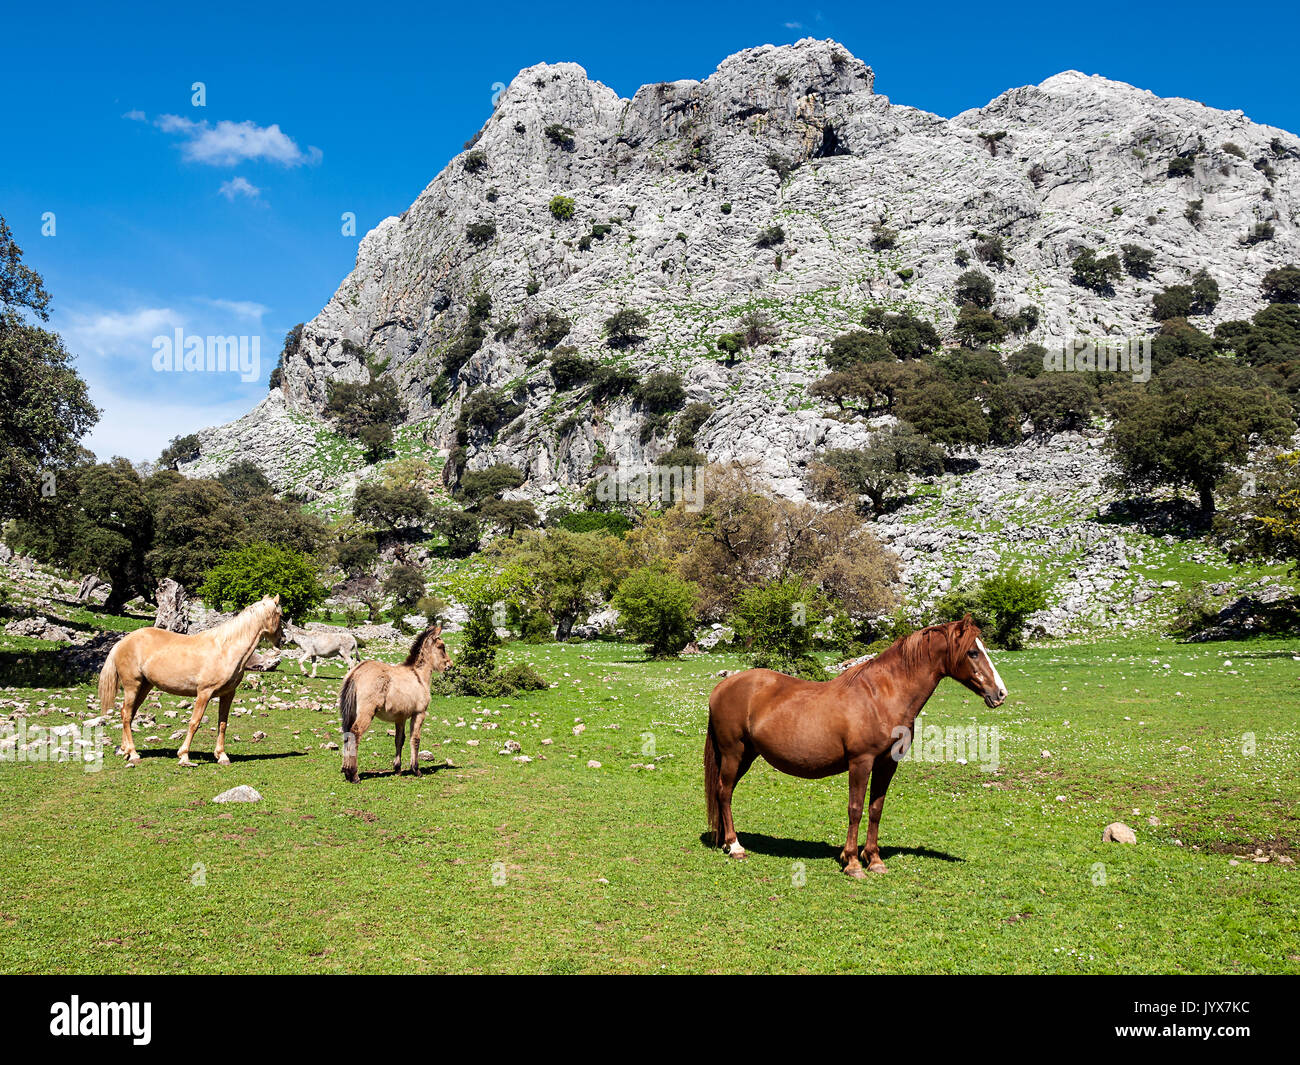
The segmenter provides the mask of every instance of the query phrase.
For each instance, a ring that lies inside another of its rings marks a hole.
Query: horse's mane
[[[423,656],[427,642],[440,634],[440,630],[436,628],[428,628],[418,635],[413,643],[403,664],[404,666],[413,667],[417,665]]]
[[[931,634],[948,629],[948,624],[937,624],[915,631],[892,644],[878,655],[847,670],[837,678],[847,684],[853,683],[864,673],[875,667],[898,661],[909,672],[921,668],[928,660],[926,653],[928,638]]]
[[[222,622],[205,633],[223,645],[247,638],[255,625],[259,630],[266,619],[267,612],[274,607],[274,603],[268,604],[261,600],[251,604],[234,617]]]

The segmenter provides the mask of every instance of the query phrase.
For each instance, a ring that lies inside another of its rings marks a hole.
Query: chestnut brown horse
[[[804,778],[819,778],[849,772],[849,822],[846,842],[839,856],[846,875],[864,877],[857,846],[858,828],[870,779],[869,828],[861,856],[873,873],[886,871],[878,849],[878,828],[886,793],[899,761],[909,746],[916,717],[943,677],[952,677],[983,698],[989,707],[999,706],[1008,694],[980,639],[980,631],[968,614],[960,621],[924,628],[896,642],[874,659],[851,668],[829,682],[805,681],[766,669],[750,669],[727,677],[712,690],[704,756],[706,804],[715,845],[721,842],[733,858],[745,857],[733,824],[731,805],[734,787],[760,754],[779,771]]]
[[[411,720],[411,773],[416,776],[420,774],[418,760],[421,728],[430,699],[430,683],[433,671],[445,672],[450,664],[439,626],[425,629],[414,641],[404,662],[396,666],[375,660],[362,661],[345,675],[340,692],[340,715],[343,743],[342,771],[346,781],[358,781],[358,744],[374,718],[395,723],[396,753],[392,772],[400,773],[406,722]]]

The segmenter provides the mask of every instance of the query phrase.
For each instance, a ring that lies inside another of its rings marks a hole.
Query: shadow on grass
[[[359,773],[359,782],[371,779],[382,778],[391,778],[398,775],[391,770],[385,771],[363,771]],[[442,770],[454,768],[443,763],[427,764],[421,766],[420,773],[421,777],[434,774]],[[412,777],[412,771],[408,768],[404,768],[400,775],[404,777]]]
[[[228,750],[227,754],[232,764],[300,757],[305,757],[306,753],[301,751],[269,752],[261,754],[251,754],[233,753]],[[137,748],[142,759],[169,757],[173,759],[177,757],[179,748]],[[192,761],[216,763],[215,755],[210,752],[191,749],[189,756]]]
[[[842,846],[811,840],[800,840],[757,833],[739,832],[739,838],[747,852],[774,857],[803,860],[837,860]],[[893,856],[910,856],[948,862],[965,862],[966,859],[943,852],[924,847],[902,847],[880,846],[880,853],[883,861]],[[700,837],[701,842],[712,848],[712,833],[702,833]]]

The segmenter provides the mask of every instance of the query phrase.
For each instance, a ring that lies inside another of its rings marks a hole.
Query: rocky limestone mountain
[[[523,494],[546,503],[571,499],[600,465],[642,466],[673,447],[671,431],[642,440],[642,419],[627,397],[594,404],[584,390],[557,391],[536,331],[549,312],[570,321],[564,342],[588,357],[617,361],[641,374],[669,369],[682,375],[690,401],[714,406],[694,442],[711,460],[743,459],[762,471],[775,491],[800,499],[807,459],[822,448],[862,446],[874,426],[841,419],[806,395],[807,385],[824,374],[828,339],[856,325],[867,306],[905,309],[928,318],[947,336],[955,322],[954,283],[980,238],[1001,237],[1009,260],[993,269],[999,313],[1037,307],[1039,325],[1015,343],[1152,334],[1151,296],[1205,267],[1222,287],[1220,304],[1199,325],[1249,316],[1261,307],[1259,281],[1269,269],[1300,260],[1300,141],[1293,134],[1185,99],[1165,99],[1125,84],[1069,70],[948,119],[895,103],[874,91],[874,72],[835,41],[808,40],[750,49],[725,59],[708,79],[646,85],[627,101],[571,63],[531,66],[511,81],[482,129],[400,216],[387,218],[361,240],[356,266],[282,363],[279,388],[243,420],[200,432],[200,457],[183,472],[210,475],[237,457],[253,458],[276,484],[341,506],[352,484],[368,475],[358,448],[340,442],[322,419],[329,380],[365,382],[375,365],[395,381],[408,407],[407,434],[429,449],[452,447],[460,405],[477,388],[505,389],[522,408],[508,425],[471,431],[463,460],[468,469],[509,462],[527,473]],[[1131,242],[1155,252],[1150,279],[1125,277],[1107,297],[1071,283],[1071,261],[1085,247],[1106,255]],[[769,314],[780,336],[725,363],[715,341],[756,308]],[[991,464],[1023,467],[1044,492],[1069,474],[1068,447],[1016,452]],[[485,294],[492,302],[485,339],[456,375],[443,374],[443,356],[470,324],[470,302]],[[641,343],[609,348],[602,323],[623,307],[648,316]],[[1095,519],[1100,474],[1073,514],[1071,522]],[[557,195],[573,199],[573,217],[558,218],[549,206]],[[1272,240],[1245,241],[1259,223],[1272,225]],[[768,244],[758,235],[778,225],[784,239]],[[916,510],[897,521],[943,522]]]
[[[626,400],[593,411],[579,393],[557,393],[531,328],[550,311],[572,320],[565,341],[587,355],[621,359],[641,372],[668,368],[683,374],[690,400],[716,406],[696,442],[711,458],[758,457],[777,491],[801,494],[801,466],[816,448],[861,444],[869,429],[836,421],[805,398],[805,386],[825,372],[820,352],[870,304],[910,309],[951,330],[958,249],[973,249],[973,233],[1001,237],[1010,260],[995,276],[998,310],[1038,307],[1040,325],[1025,338],[1047,343],[1083,336],[1150,334],[1150,296],[1204,266],[1220,283],[1224,296],[1208,322],[1248,316],[1260,307],[1259,280],[1269,269],[1300,258],[1295,206],[1300,188],[1300,139],[1245,117],[1070,70],[947,120],[875,94],[873,71],[833,41],[807,41],[750,49],[727,58],[707,80],[648,84],[627,101],[570,62],[526,68],[502,94],[487,124],[402,215],[384,220],[361,241],[356,266],[283,364],[281,388],[245,420],[200,433],[201,458],[185,472],[209,473],[245,447],[283,487],[328,488],[336,470],[301,484],[318,441],[302,427],[324,410],[327,380],[367,381],[366,353],[385,363],[430,443],[447,447],[460,403],[478,386],[515,389],[525,411],[503,430],[470,438],[468,468],[509,461],[528,473],[530,494],[584,484],[598,462],[643,463],[670,447],[671,440],[640,441],[640,421]],[[1083,248],[1115,252],[1126,242],[1154,250],[1157,266],[1149,281],[1126,277],[1109,298],[1070,283],[1070,261]],[[442,355],[465,327],[472,297],[491,296],[491,324],[483,344],[441,395]],[[776,341],[723,366],[713,343],[755,307],[769,312],[781,331]],[[606,346],[601,323],[623,306],[649,317],[644,342],[618,353]],[[557,194],[574,200],[573,218],[558,220],[547,207]],[[877,224],[897,232],[896,246],[876,251],[872,237]],[[1248,245],[1242,240],[1261,221],[1273,225],[1274,239]],[[785,241],[759,248],[758,234],[780,225]],[[1192,161],[1186,176],[1167,176],[1174,157]],[[1187,203],[1201,200],[1199,221],[1185,218]],[[466,230],[483,222],[493,227],[475,241]]]

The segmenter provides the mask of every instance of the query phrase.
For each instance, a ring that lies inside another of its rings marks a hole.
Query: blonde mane
[[[234,617],[215,626],[205,633],[222,649],[232,646],[241,646],[252,638],[254,632],[259,632],[263,628],[270,613],[275,607],[274,602],[263,599],[251,604]]]

